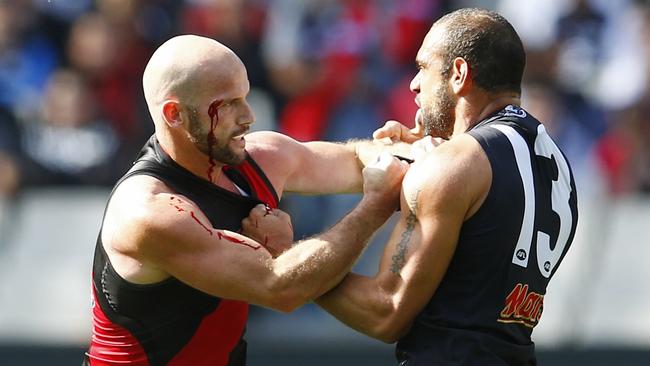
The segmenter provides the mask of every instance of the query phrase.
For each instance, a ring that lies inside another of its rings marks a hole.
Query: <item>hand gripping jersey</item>
[[[121,278],[113,268],[102,244],[101,231],[96,246],[92,277],[92,299],[93,323],[91,344],[86,356],[86,363],[93,366],[116,365],[149,365],[236,366],[245,365],[246,353],[246,344],[243,338],[248,311],[248,303],[223,299],[206,294],[187,285],[172,277],[159,283],[144,285],[132,284]],[[153,136],[144,147],[134,165],[116,185],[135,175],[149,175],[162,181],[174,191],[187,197],[199,206],[215,228],[237,231],[241,230],[241,221],[256,204],[263,203],[277,209],[278,196],[265,175],[249,155],[241,165],[224,167],[223,171],[242,189],[248,193],[248,197],[230,192],[194,175],[174,162],[161,148]]]
[[[488,157],[492,171],[492,183],[488,194],[480,209],[462,225],[457,247],[449,267],[437,290],[421,313],[417,316],[409,333],[398,342],[396,353],[401,365],[456,365],[460,366],[535,365],[534,344],[531,339],[532,330],[541,318],[547,285],[565,255],[574,237],[578,217],[575,182],[566,158],[546,132],[543,125],[521,108],[510,105],[480,123],[468,132],[478,141]]]

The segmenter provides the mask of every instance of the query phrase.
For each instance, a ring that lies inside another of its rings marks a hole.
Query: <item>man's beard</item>
[[[226,140],[222,146],[216,136],[216,134],[211,147],[208,136],[211,131],[203,131],[198,116],[190,112],[189,117],[188,131],[191,142],[202,152],[212,159],[220,163],[228,165],[236,165],[242,163],[245,159],[245,155],[238,155],[230,148],[228,143],[230,139]]]
[[[435,102],[431,107],[423,106],[422,109],[422,121],[425,135],[429,135],[433,137],[441,137],[447,139],[452,135],[453,131],[455,102],[452,98],[452,94],[447,85],[443,83],[436,91],[435,98]]]

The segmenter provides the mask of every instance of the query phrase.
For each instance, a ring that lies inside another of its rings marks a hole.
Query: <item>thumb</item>
[[[388,128],[384,126],[385,127],[380,127],[380,128],[374,131],[372,135],[373,139],[377,140],[385,138],[389,138],[392,136],[391,135]]]

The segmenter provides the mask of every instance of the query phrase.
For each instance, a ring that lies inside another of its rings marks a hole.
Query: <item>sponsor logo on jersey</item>
[[[522,109],[518,106],[513,105],[509,105],[504,108],[505,110],[504,116],[512,116],[521,118],[525,118],[528,114]]]
[[[505,306],[501,312],[497,321],[504,323],[517,323],[532,328],[539,322],[543,309],[543,303],[544,295],[539,294],[532,291],[528,291],[529,285],[518,283],[505,299]]]

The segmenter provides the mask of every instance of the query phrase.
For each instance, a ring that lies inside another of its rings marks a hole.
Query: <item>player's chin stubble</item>
[[[234,165],[241,163],[245,157],[237,154],[230,148],[227,141],[223,144],[218,141],[211,147],[207,145],[209,131],[204,132],[199,121],[197,116],[190,114],[190,116],[187,130],[189,135],[190,140],[199,150],[213,159],[223,164]]]
[[[443,86],[441,86],[436,90],[435,97],[435,101],[431,107],[424,106],[422,109],[422,119],[425,135],[429,135],[433,137],[438,137],[449,138],[453,132],[453,127],[455,103],[449,90]]]

